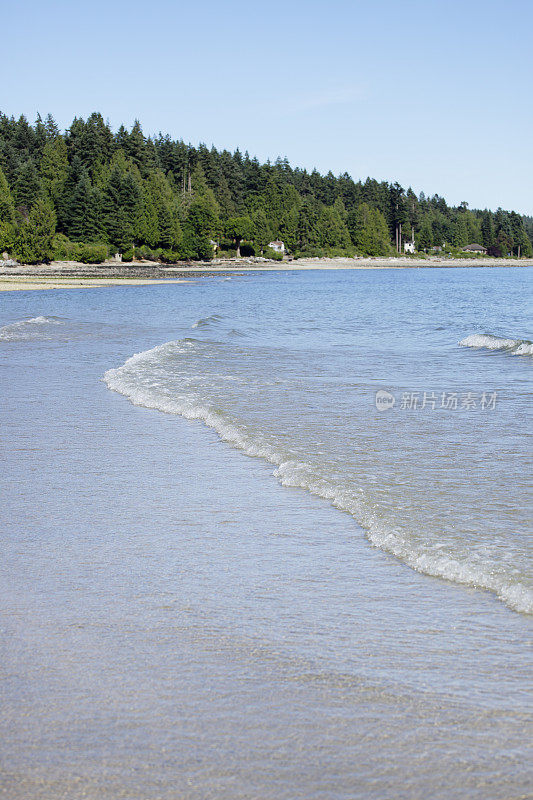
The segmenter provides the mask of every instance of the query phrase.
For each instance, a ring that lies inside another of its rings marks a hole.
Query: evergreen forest
[[[418,253],[447,252],[456,256],[468,244],[481,244],[491,256],[532,256],[533,218],[499,208],[495,211],[470,209],[465,201],[458,207],[449,206],[443,197],[416,195],[411,188],[370,179],[356,181],[346,173],[338,176],[292,167],[285,158],[262,164],[246,152],[221,150],[201,144],[196,147],[166,135],[145,136],[138,120],[129,131],[122,125],[115,133],[98,112],[85,119],[75,118],[66,132],[61,132],[51,115],[32,124],[23,116],[17,119],[0,113],[0,252],[25,264],[65,259],[97,263],[120,251],[124,261],[148,259],[170,262],[241,256],[282,257],[268,246],[279,239],[292,257],[371,255],[384,256],[403,253],[405,242],[413,242]]]

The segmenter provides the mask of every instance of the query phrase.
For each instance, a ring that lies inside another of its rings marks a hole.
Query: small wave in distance
[[[50,326],[55,326],[63,324],[63,321],[57,317],[38,316],[31,318],[17,321],[0,327],[0,340],[7,341],[16,341],[30,339],[47,338],[50,331]]]
[[[499,337],[491,334],[472,334],[462,339],[458,344],[461,346],[479,349],[485,349],[493,351],[503,351],[514,355],[529,356],[533,356],[533,343],[525,339],[515,339]]]

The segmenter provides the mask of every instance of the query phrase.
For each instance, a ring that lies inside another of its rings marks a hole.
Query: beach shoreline
[[[427,259],[399,257],[375,258],[305,258],[292,261],[258,261],[251,259],[216,260],[209,262],[182,263],[163,265],[156,262],[134,262],[128,263],[106,262],[98,264],[87,264],[71,261],[55,261],[48,264],[5,266],[0,265],[0,291],[32,290],[39,289],[96,288],[104,286],[145,285],[156,284],[185,283],[193,277],[225,274],[229,276],[245,272],[328,270],[416,269],[486,267],[533,267],[533,259],[457,259],[432,257]]]
[[[114,286],[141,286],[153,284],[176,284],[191,283],[191,281],[180,279],[137,279],[133,278],[118,279],[94,278],[64,279],[58,278],[50,280],[39,278],[25,278],[21,279],[0,277],[0,292],[63,289],[98,288]]]

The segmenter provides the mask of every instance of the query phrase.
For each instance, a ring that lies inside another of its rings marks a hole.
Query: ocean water
[[[2,378],[3,499],[1,509],[0,662],[0,786],[7,798],[377,798],[524,798],[529,796],[531,577],[531,399],[533,358],[531,304],[531,268],[361,270],[254,273],[195,278],[190,284],[11,293],[0,296],[0,367]]]

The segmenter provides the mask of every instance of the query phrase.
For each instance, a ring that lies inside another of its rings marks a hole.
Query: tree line
[[[470,210],[465,202],[457,207],[448,206],[443,197],[418,195],[394,182],[354,181],[347,173],[337,176],[292,167],[285,158],[262,164],[248,154],[186,144],[167,135],[145,136],[138,120],[129,131],[123,125],[115,133],[98,112],[85,119],[76,118],[63,134],[50,114],[31,125],[23,115],[18,120],[0,113],[0,250],[25,263],[58,260],[100,261],[116,251],[123,253],[123,259],[152,258],[169,262],[181,260],[207,260],[218,255],[275,255],[268,243],[279,238],[293,256],[388,255],[402,251],[405,241],[414,241],[418,251],[448,250],[454,252],[471,243],[481,244],[494,256],[532,256],[533,218],[507,211]]]

